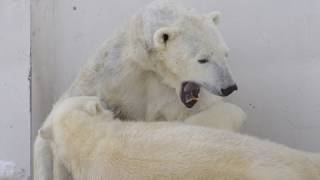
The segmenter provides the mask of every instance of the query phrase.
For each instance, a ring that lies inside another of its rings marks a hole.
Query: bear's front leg
[[[184,121],[185,123],[214,128],[223,129],[238,132],[243,124],[244,124],[246,117],[246,115],[244,111],[239,107],[235,105],[228,103],[222,102],[211,106],[207,109],[191,116]]]

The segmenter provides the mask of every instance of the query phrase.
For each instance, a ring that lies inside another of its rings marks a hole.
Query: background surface
[[[17,168],[25,170],[27,177],[30,173],[30,118],[30,90],[28,77],[30,65],[30,7],[30,0],[0,0],[0,115],[0,160],[11,161],[15,162],[17,164]]]
[[[285,144],[295,148],[313,151],[320,151],[320,59],[320,0],[303,1],[299,0],[262,0],[258,1],[246,0],[184,0],[183,4],[188,7],[192,7],[201,13],[207,13],[213,10],[220,10],[223,15],[220,28],[231,51],[229,59],[240,89],[239,91],[228,99],[240,106],[247,112],[249,118],[243,132]],[[33,133],[38,128],[55,101],[66,89],[75,77],[80,67],[105,39],[110,37],[130,16],[147,4],[150,0],[134,0],[130,1],[118,0],[92,0],[88,1],[80,0],[41,0],[33,0],[32,7],[32,33],[33,89],[32,95],[33,105]]]

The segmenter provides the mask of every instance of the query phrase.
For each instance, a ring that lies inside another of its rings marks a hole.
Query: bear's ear
[[[210,13],[207,15],[211,20],[212,20],[215,25],[218,25],[220,21],[221,15],[222,14],[218,11],[214,11]]]
[[[103,108],[100,102],[98,101],[90,101],[85,105],[85,109],[89,114],[93,115],[97,115],[100,114],[103,110]]]
[[[177,28],[165,27],[158,29],[154,34],[153,39],[155,48],[156,47],[165,47],[168,42],[174,39],[174,38],[178,33],[179,32]]]
[[[53,138],[52,126],[47,124],[44,124],[44,126],[40,128],[38,134],[39,132],[40,137],[47,140],[52,140]]]

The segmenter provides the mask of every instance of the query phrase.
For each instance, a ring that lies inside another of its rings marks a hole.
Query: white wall
[[[232,1],[228,0],[184,0],[185,6],[194,7],[199,12],[205,13],[214,10],[219,10],[224,14],[221,25],[221,30],[231,50],[230,62],[237,78],[240,90],[229,99],[244,108],[250,117],[244,132],[286,144],[301,149],[316,151],[320,151],[320,141],[316,138],[320,136],[320,52],[319,48],[320,36],[320,0],[303,1],[299,0],[263,0],[259,1],[243,0]],[[128,17],[141,8],[151,0],[136,0],[132,1],[116,0],[67,1],[63,0],[47,1],[40,2],[35,0],[34,5],[42,8],[38,9],[34,8],[32,12],[40,17],[33,22],[33,48],[34,60],[34,74],[38,79],[35,85],[37,87],[32,96],[38,100],[33,103],[34,115],[35,129],[39,127],[39,122],[43,120],[51,105],[70,84],[75,77],[81,65],[105,39],[111,36],[112,32],[119,28]]]
[[[18,166],[18,168],[23,168],[29,176],[30,166],[30,99],[29,82],[28,78],[30,63],[30,39],[29,32],[30,34],[29,0],[1,0],[0,3],[0,83],[0,112],[1,116],[0,121],[0,160],[14,161]]]

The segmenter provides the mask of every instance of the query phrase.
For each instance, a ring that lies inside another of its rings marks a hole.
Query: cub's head
[[[197,102],[200,89],[203,88],[215,95],[220,96],[228,96],[238,88],[232,76],[227,60],[229,50],[222,37],[217,27],[220,19],[220,12],[214,12],[204,15],[200,15],[190,10],[184,9],[166,1],[159,1],[149,6],[144,16],[144,30],[146,38],[151,40],[147,41],[153,69],[170,87],[175,88],[183,103],[186,107],[191,108]]]
[[[94,96],[81,96],[77,97],[70,97],[58,102],[53,108],[48,117],[48,120],[39,131],[40,136],[45,139],[49,140],[66,139],[57,137],[60,136],[64,136],[66,133],[74,131],[76,127],[80,124],[86,124],[90,123],[93,124],[95,120],[103,120],[113,116],[111,111],[109,111],[103,108],[103,105],[99,98]]]

